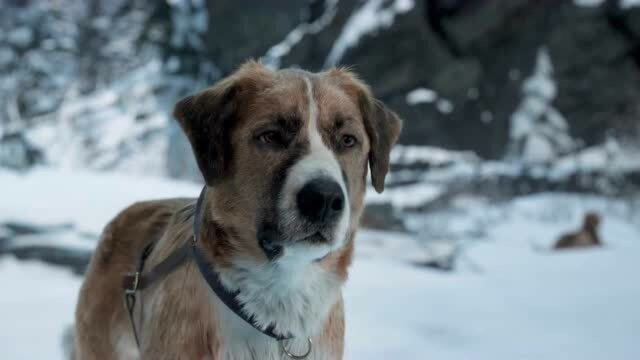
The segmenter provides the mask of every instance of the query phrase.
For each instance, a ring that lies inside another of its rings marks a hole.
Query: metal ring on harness
[[[301,355],[296,355],[291,353],[284,344],[284,341],[288,339],[279,341],[280,346],[282,350],[288,358],[295,360],[302,360],[307,358],[310,354],[312,350],[313,343],[311,339],[307,337],[308,347],[306,353]]]

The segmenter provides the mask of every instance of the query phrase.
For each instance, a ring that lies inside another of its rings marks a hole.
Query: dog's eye
[[[279,143],[281,138],[279,134],[275,131],[266,131],[258,136],[258,139],[261,143],[266,144],[270,144]]]
[[[343,135],[341,139],[341,144],[343,147],[350,148],[356,145],[357,143],[357,139],[355,136],[349,135]]]

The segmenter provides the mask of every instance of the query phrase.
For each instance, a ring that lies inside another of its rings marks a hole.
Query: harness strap
[[[202,275],[210,287],[220,300],[233,312],[239,317],[254,328],[264,334],[279,341],[293,338],[294,336],[275,334],[275,323],[264,329],[259,326],[252,315],[248,316],[242,309],[242,304],[238,301],[237,297],[240,293],[239,289],[233,292],[228,291],[223,285],[219,276],[215,271],[202,252],[195,243],[192,246],[192,252],[198,267]]]
[[[122,285],[126,293],[134,293],[139,290],[144,290],[153,283],[167,275],[181,265],[187,259],[190,252],[190,244],[186,243],[182,245],[171,253],[170,255],[145,274],[142,274],[144,264],[155,244],[151,243],[145,247],[145,250],[139,260],[137,272],[128,274],[123,277]]]
[[[146,288],[156,281],[170,273],[187,260],[190,246],[188,244],[184,244],[174,251],[167,257],[146,274],[142,274],[145,263],[155,245],[154,241],[145,247],[139,259],[136,273],[126,274],[123,278],[122,284],[124,291],[125,303],[137,346],[140,347],[140,343],[136,323],[134,317],[134,312],[137,298],[136,296],[137,292]]]

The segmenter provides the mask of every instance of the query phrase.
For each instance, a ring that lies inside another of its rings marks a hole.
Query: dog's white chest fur
[[[286,342],[292,353],[303,354],[307,348],[307,337],[314,337],[319,335],[332,307],[337,301],[340,294],[341,281],[334,275],[326,271],[315,263],[301,262],[297,256],[289,258],[286,254],[280,261],[257,267],[250,267],[221,274],[222,281],[229,287],[242,289],[238,298],[247,312],[253,315],[257,323],[264,328],[273,324],[275,333],[292,335],[297,338]],[[281,359],[285,358],[277,341],[257,331],[231,311],[216,297],[216,307],[221,315],[221,335],[224,339],[224,359]],[[324,359],[326,357],[317,346],[308,359]]]

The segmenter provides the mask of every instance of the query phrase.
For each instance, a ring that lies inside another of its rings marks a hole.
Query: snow
[[[59,230],[57,231],[47,232],[43,234],[39,234],[19,235],[7,244],[9,248],[13,249],[27,248],[37,246],[42,246],[49,247],[54,246],[61,249],[74,251],[87,252],[92,252],[95,246],[94,238],[84,237],[77,233],[71,231]],[[55,242],[50,241],[55,237]]]
[[[16,56],[12,49],[8,48],[0,48],[0,66],[4,66],[9,64],[14,60]]]
[[[568,254],[535,254],[524,243],[509,244],[510,236],[499,244],[478,246],[474,251],[475,259],[489,265],[484,274],[442,274],[378,259],[358,259],[354,264],[346,291],[347,327],[347,359],[354,359],[556,359],[637,359],[640,355],[635,336],[640,329],[640,311],[636,310],[638,286],[626,278],[637,271],[637,255],[628,251],[638,251],[638,244],[628,244],[617,250],[587,251]],[[511,236],[514,229],[506,229]]]
[[[0,15],[3,26],[0,54],[0,104],[7,116],[0,132],[21,131],[31,138],[33,133],[47,141],[31,140],[32,145],[43,153],[45,164],[97,170],[137,171],[142,174],[168,175],[167,155],[173,148],[166,135],[172,125],[171,107],[179,97],[210,84],[211,80],[219,78],[219,71],[210,60],[202,58],[191,63],[195,66],[184,72],[185,61],[171,61],[165,66],[164,61],[176,53],[195,54],[203,45],[203,35],[209,31],[206,4],[201,0],[177,0],[165,5],[167,13],[158,14],[150,8],[128,7],[120,0],[93,10],[86,2],[58,1],[30,2],[28,6],[11,6]],[[99,59],[99,65],[87,69],[89,59],[77,48],[91,46],[95,39],[99,42],[90,57],[94,60]],[[80,44],[90,27],[100,34],[88,44]],[[170,18],[170,23],[158,23],[158,16]],[[96,11],[102,15],[88,20],[87,15]],[[140,93],[133,89],[143,86],[148,88]],[[121,16],[109,17],[117,12]]]
[[[637,306],[640,288],[635,278],[640,258],[640,224],[631,220],[632,207],[627,202],[599,197],[555,193],[523,197],[504,203],[491,203],[470,199],[458,201],[459,210],[410,215],[416,230],[415,235],[361,230],[356,241],[356,256],[344,292],[347,323],[346,359],[446,359],[450,360],[493,359],[599,360],[603,359],[632,360],[640,358],[637,336],[640,331],[640,310]],[[99,231],[113,215],[132,202],[144,199],[198,195],[199,186],[189,183],[120,175],[39,168],[24,175],[0,172],[0,189],[12,189],[3,193],[0,219],[28,221],[44,224],[72,223],[91,232]],[[0,257],[0,276],[3,292],[0,298],[0,346],[3,350],[3,359],[62,359],[61,337],[65,328],[72,324],[74,307],[81,279],[62,269],[42,264]],[[600,249],[567,251],[556,253],[545,251],[561,233],[578,228],[584,211],[595,210],[604,216],[601,234],[606,246]],[[455,272],[440,272],[413,265],[426,257],[430,241],[466,243],[465,262],[460,262]],[[405,188],[409,195],[416,189]]]
[[[451,113],[454,109],[454,107],[452,103],[448,100],[444,99],[440,99],[436,104],[436,108],[443,114],[447,114]]]
[[[413,208],[425,204],[441,195],[443,191],[441,186],[419,183],[420,184],[408,185],[398,188],[387,188],[384,192],[380,194],[370,189],[366,195],[366,201],[370,203],[390,203],[396,208]]]
[[[452,112],[454,108],[453,104],[449,100],[439,97],[438,93],[433,90],[425,88],[417,88],[407,93],[407,94],[405,99],[408,105],[416,105],[428,103],[435,103],[438,111],[444,114],[448,114]]]
[[[606,1],[604,0],[574,0],[574,4],[577,6],[588,7],[597,7],[601,5]]]
[[[302,23],[295,28],[279,43],[270,48],[261,60],[264,65],[275,70],[280,68],[281,58],[289,53],[293,47],[301,41],[306,35],[318,33],[331,24],[337,12],[337,0],[325,0],[325,11],[318,19],[311,23]]]
[[[605,3],[606,0],[574,0],[574,4],[577,6],[586,7],[596,7],[600,6]],[[618,0],[619,7],[626,10],[631,8],[640,6],[640,0]]]
[[[537,134],[531,134],[528,138],[524,145],[523,153],[525,154],[525,158],[526,162],[531,163],[542,163],[547,162],[554,158],[555,153],[551,143],[541,136]]]
[[[611,175],[634,171],[640,168],[640,157],[638,157],[638,149],[631,146],[622,145],[618,144],[615,140],[610,138],[603,145],[588,147],[575,154],[568,155],[560,158],[554,163],[550,176],[557,179],[564,178],[570,175],[578,172],[599,171]]]
[[[545,99],[554,99],[557,93],[557,88],[552,78],[553,72],[553,68],[548,51],[543,47],[538,51],[536,67],[534,71],[534,75],[524,81],[523,90],[526,93],[536,93],[541,97]]]
[[[2,358],[6,360],[37,359],[45,360],[52,359],[63,359],[62,334],[67,328],[73,324],[73,314],[78,293],[82,278],[73,275],[71,271],[34,262],[19,261],[12,258],[2,257],[0,261],[0,282],[3,288],[0,300],[0,318],[2,322],[0,326],[0,346],[2,350]]]
[[[406,96],[406,102],[410,105],[414,105],[424,103],[433,103],[437,99],[438,95],[436,92],[430,89],[422,88],[417,88],[409,92]]]
[[[161,62],[151,61],[122,79],[118,79],[111,84],[87,95],[81,95],[73,88],[66,93],[56,112],[51,114],[27,131],[28,139],[38,148],[42,149],[46,163],[64,168],[114,169],[159,175],[166,173],[166,159],[158,154],[165,154],[168,146],[165,132],[169,122],[168,110],[162,110],[165,106],[155,92],[166,78],[161,73]]]
[[[387,3],[383,0],[368,0],[360,8],[354,11],[344,26],[341,33],[335,41],[325,61],[325,67],[329,67],[337,65],[343,57],[347,50],[357,45],[360,39],[365,35],[373,33],[381,28],[387,28],[391,26],[396,16],[411,11],[415,5],[413,0],[396,0],[386,8],[382,7]]]
[[[420,194],[426,194],[428,186],[443,189],[445,194],[457,191],[456,187],[466,184],[477,184],[487,179],[490,183],[502,178],[508,182],[517,182],[519,177],[535,177],[559,184],[572,177],[593,182],[589,186],[601,193],[613,195],[624,192],[620,185],[624,178],[632,178],[640,169],[640,161],[638,144],[631,142],[619,142],[610,137],[603,144],[586,148],[561,156],[554,157],[553,163],[528,164],[510,159],[484,161],[471,151],[456,151],[424,146],[395,146],[391,153],[391,166],[393,170],[387,177],[387,189],[403,184],[420,183],[416,186],[424,188],[416,193],[416,197],[412,201],[410,195],[401,191],[398,199],[392,199],[386,196],[371,195],[371,202],[390,202],[397,205],[410,204],[409,208],[414,207],[418,201]],[[535,150],[544,150],[547,142],[543,142]],[[433,200],[441,195],[433,197],[423,196],[422,200]],[[542,154],[540,158],[549,157]],[[404,198],[410,198],[406,203]],[[533,150],[528,151],[533,155]]]
[[[522,198],[505,205],[479,205],[453,217],[468,223],[482,219],[490,224],[485,239],[469,249],[467,255],[481,270],[466,265],[454,273],[440,273],[415,267],[397,257],[398,249],[405,248],[405,255],[420,251],[410,239],[387,233],[363,233],[358,240],[357,255],[346,288],[347,330],[347,359],[354,359],[595,359],[637,359],[640,354],[636,336],[640,330],[640,311],[636,305],[640,287],[632,278],[638,271],[637,262],[640,255],[640,228],[624,218],[623,204],[607,202],[601,198],[581,197],[563,194],[547,194]],[[606,215],[601,234],[607,245],[604,249],[568,251],[559,254],[537,250],[531,245],[548,246],[561,233],[578,226],[583,211],[595,209]]]
[[[568,123],[557,109],[552,104],[557,94],[557,87],[553,78],[553,66],[547,49],[543,47],[538,50],[536,65],[533,74],[522,83],[523,98],[515,112],[511,115],[510,124],[510,158],[520,158],[524,163],[531,164],[550,163],[555,157],[566,153],[575,148],[576,142],[568,135]]]
[[[25,48],[30,45],[33,40],[34,35],[32,30],[25,27],[21,27],[11,31],[7,34],[7,38],[8,42],[15,45],[20,47]]]
[[[639,7],[640,5],[640,0],[620,0],[620,7],[623,9],[629,9],[633,7]]]
[[[171,20],[173,28],[171,40],[171,44],[176,48],[182,48],[189,47],[198,50],[202,50],[204,45],[200,35],[206,32],[208,27],[208,13],[202,1],[170,1],[169,4],[172,8],[171,15]]]
[[[455,162],[476,160],[477,158],[473,152],[467,151],[460,151],[446,150],[441,148],[426,146],[404,145],[395,145],[389,157],[392,164],[404,164],[427,163],[434,166],[449,164]]]

